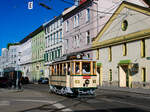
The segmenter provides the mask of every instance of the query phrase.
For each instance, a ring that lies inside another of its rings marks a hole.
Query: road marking
[[[47,103],[51,104],[56,103],[56,101],[52,101],[42,100],[34,100],[26,99],[22,99],[20,100],[16,100],[14,101],[27,102],[36,102],[43,103]]]
[[[59,103],[56,102],[58,101],[54,101],[40,100],[33,100],[27,99],[24,99],[20,100],[16,100],[14,101],[27,102],[35,102],[46,103],[53,104],[51,105],[59,109],[63,109],[61,111],[67,112],[70,111],[68,112],[73,111],[71,109],[67,108],[63,105]]]
[[[124,101],[122,101],[111,99],[108,100],[107,98],[102,98],[103,101],[110,101],[108,102],[112,101],[110,102],[116,102],[129,105],[141,108],[142,109],[146,109],[150,110],[150,107],[145,106],[140,104],[135,104]]]
[[[10,105],[10,101],[0,101],[0,106],[9,106]]]
[[[58,109],[62,109],[61,111],[68,112],[68,111],[73,111],[71,109],[67,108],[65,109],[65,106],[59,103],[55,104],[53,106],[57,107]],[[64,108],[64,109],[63,109]]]

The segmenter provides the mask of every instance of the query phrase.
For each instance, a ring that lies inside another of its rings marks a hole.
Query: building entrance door
[[[120,87],[129,87],[129,69],[128,65],[120,65],[119,68],[119,77]]]
[[[99,74],[97,74],[99,78],[99,86],[102,86],[102,75],[101,70],[101,66],[97,66],[97,73]]]

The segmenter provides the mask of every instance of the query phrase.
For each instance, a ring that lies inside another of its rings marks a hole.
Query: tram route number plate
[[[90,76],[83,76],[83,79],[90,79],[92,77]]]

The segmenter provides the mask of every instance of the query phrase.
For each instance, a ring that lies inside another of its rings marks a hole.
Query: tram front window
[[[83,62],[82,65],[82,73],[85,74],[90,74],[90,62]]]
[[[80,69],[79,66],[80,68],[79,64],[81,63],[77,62],[76,63],[76,69],[75,67],[76,74],[79,74],[80,73]]]

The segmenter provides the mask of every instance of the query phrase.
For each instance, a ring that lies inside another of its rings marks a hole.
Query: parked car
[[[22,77],[21,82],[23,84],[29,84],[29,78],[27,77]]]
[[[11,87],[12,83],[7,77],[0,77],[0,87]]]
[[[49,79],[44,77],[42,77],[38,80],[38,84],[48,84],[49,83]]]

